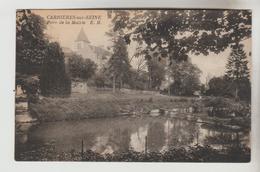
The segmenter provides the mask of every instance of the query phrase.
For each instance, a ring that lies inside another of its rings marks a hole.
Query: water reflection
[[[184,145],[191,145],[197,137],[198,133],[199,135],[198,129],[199,131],[199,127],[195,122],[191,122],[183,120],[173,120],[172,122],[171,120],[172,126],[171,130],[170,128],[169,139],[169,147],[180,147]]]
[[[145,140],[146,142],[145,137],[147,136],[148,126],[149,125],[144,125],[146,126],[140,127],[136,130],[138,131],[132,133],[131,136],[131,143],[130,141],[131,147],[132,149],[138,152],[144,152],[145,150],[145,143],[146,145]]]
[[[129,150],[130,144],[130,132],[129,130],[125,128],[125,129],[116,128],[111,134],[110,132],[109,143],[114,151],[116,151],[121,152]]]
[[[153,152],[160,151],[165,144],[165,137],[166,139],[164,128],[164,124],[159,122],[153,122],[149,125],[147,135],[147,150],[151,152]]]
[[[31,127],[27,127],[22,133],[16,128],[16,151],[21,151],[25,149],[36,149],[36,148],[46,144],[54,144],[56,151],[68,151],[72,150],[81,151],[81,141],[84,140],[84,150],[91,150],[103,154],[109,154],[115,152],[123,152],[131,149],[138,152],[142,152],[146,150],[150,152],[162,151],[174,148],[198,144],[203,145],[210,145],[216,148],[222,148],[229,145],[240,144],[249,144],[249,133],[242,132],[222,131],[221,132],[209,127],[206,128],[201,126],[201,123],[197,123],[193,121],[189,121],[181,119],[162,117],[146,117],[142,118],[122,118],[100,119],[91,119],[80,121],[46,123]]]

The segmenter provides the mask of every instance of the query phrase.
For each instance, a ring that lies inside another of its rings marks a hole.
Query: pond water
[[[173,148],[192,146],[196,144],[205,145],[209,145],[217,149],[221,149],[236,144],[244,144],[248,146],[250,142],[249,138],[250,132],[234,132],[229,130],[217,129],[199,122],[175,118],[163,117],[155,117],[147,116],[138,118],[128,117],[105,118],[99,119],[89,119],[78,121],[68,121],[44,123],[35,125],[27,124],[16,126],[16,152],[35,149],[46,144],[51,144],[55,146],[56,151],[70,151],[72,150],[81,151],[82,147],[82,139],[84,151],[91,150],[103,154],[131,150],[141,152],[146,150],[152,152],[164,151]]]

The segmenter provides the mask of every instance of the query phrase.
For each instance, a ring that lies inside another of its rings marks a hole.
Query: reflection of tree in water
[[[164,125],[162,123],[156,122],[155,123],[151,123],[149,126],[147,134],[147,144],[148,150],[152,152],[159,151],[160,151],[163,146],[165,143],[165,136]]]
[[[30,123],[27,123],[23,124],[16,124],[15,128],[16,136],[15,142],[17,145],[26,143],[28,140],[28,136],[31,131],[33,131],[32,128],[35,128],[35,125],[33,125]]]
[[[169,147],[180,147],[184,146],[189,145],[193,142],[196,137],[198,137],[199,132],[199,128],[197,124],[194,122],[187,121],[174,119],[172,122],[173,127],[171,129],[169,132]]]
[[[35,140],[31,138],[31,133],[39,126],[35,125],[18,125],[17,127],[16,125],[16,129],[15,146],[15,152],[19,152],[32,150],[39,147],[37,147],[38,144],[42,145],[43,143],[39,140]]]
[[[233,133],[229,132],[223,133],[225,132],[221,132],[219,133],[215,133],[212,135],[206,136],[206,138],[204,140],[204,144],[210,145],[214,145],[231,146],[236,146],[240,144],[240,138],[239,133]]]
[[[108,144],[111,146],[114,151],[120,151],[118,152],[128,151],[130,146],[130,140],[131,142],[130,134],[131,134],[129,130],[127,129],[123,129],[123,130],[119,128],[116,128],[109,136]]]
[[[206,137],[205,137],[203,141],[205,145],[218,145],[223,147],[224,146],[239,146],[243,141],[244,137],[249,135],[249,133],[245,131],[241,132],[231,130],[223,129],[225,128],[216,127],[216,125],[202,125],[200,126],[206,129],[207,129],[208,133]]]

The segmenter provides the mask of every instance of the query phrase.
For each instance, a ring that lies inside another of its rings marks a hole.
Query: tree
[[[94,75],[96,71],[97,67],[97,65],[90,59],[85,59],[80,55],[74,53],[74,54],[71,55],[71,57],[69,57],[68,64],[69,71],[71,75],[71,77],[76,78],[80,78],[86,81]]]
[[[249,76],[250,78],[249,73],[247,56],[244,50],[243,49],[243,45],[241,44],[237,44],[233,46],[232,45],[232,50],[228,59],[228,62],[226,66],[226,76],[232,84],[234,88],[235,94],[234,92],[235,96],[236,100],[239,96],[241,87],[249,89],[250,86]],[[248,85],[249,83],[249,86],[246,85]],[[243,92],[245,91],[244,89]]]
[[[119,88],[121,88],[122,87],[124,82],[128,82],[130,78],[130,70],[131,66],[129,61],[127,47],[127,43],[123,36],[124,36],[124,33],[123,28],[126,26],[124,25],[126,20],[129,20],[129,12],[125,10],[118,10],[115,14],[111,21],[112,25],[110,31],[106,34],[112,38],[113,46],[112,45],[113,52],[111,57],[108,62],[108,72],[109,72],[112,79],[113,91],[114,93],[116,88],[116,84],[119,80]]]
[[[208,84],[208,88],[206,92],[207,95],[214,96],[225,96],[232,97],[232,94],[230,94],[230,84],[226,77],[222,77],[224,76],[220,77],[214,77],[209,80]]]
[[[104,74],[103,73],[99,73],[95,75],[94,79],[94,83],[96,87],[100,88],[104,88],[106,83],[106,79]]]
[[[218,53],[222,52],[232,44],[237,43],[247,38],[251,37],[251,10],[180,10],[142,10],[134,11],[132,16],[128,13],[124,14],[124,20],[120,20],[116,21],[116,30],[121,30],[126,29],[125,36],[127,43],[131,43],[131,41],[136,41],[140,44],[146,45],[146,49],[152,52],[157,52],[165,58],[167,57],[170,61],[174,60],[178,61],[187,60],[189,52],[196,55],[202,54],[207,55],[211,52]],[[113,13],[118,13],[115,9]]]
[[[170,75],[173,79],[173,83],[170,85],[171,89],[170,89],[172,94],[179,95],[190,96],[194,94],[194,92],[200,90],[200,76],[201,72],[199,68],[195,65],[188,61],[182,62],[175,62],[175,61],[171,64],[170,69]]]
[[[135,53],[129,60],[132,65],[133,63],[133,68],[130,69],[130,76],[131,76],[129,81],[128,84],[130,87],[131,88],[135,89],[139,89],[143,90],[148,88],[149,78],[150,78],[147,71],[147,61],[143,54],[139,54],[140,47],[137,47]],[[140,57],[141,56],[143,57]]]
[[[40,83],[41,93],[46,96],[53,95],[66,95],[70,94],[71,90],[71,83],[70,79],[65,70],[64,55],[61,48],[59,44],[55,42],[56,43],[49,43],[47,50],[48,55],[44,60],[41,70],[40,79]]]
[[[149,78],[149,84],[148,88],[153,89],[159,90],[160,87],[162,82],[165,78],[165,65],[163,64],[155,58],[150,57],[152,58],[147,59],[147,63]]]
[[[45,36],[44,33],[44,29],[46,28],[46,24],[43,18],[39,16],[34,14],[29,10],[18,10],[16,14],[16,70],[18,73],[31,75],[34,74],[39,75],[43,61],[46,56],[46,50],[48,45],[48,41]]]
[[[32,82],[29,78],[36,78],[33,76],[40,76],[40,85],[41,93],[45,95],[56,94],[70,94],[70,79],[67,75],[65,70],[64,59],[64,55],[58,43],[50,43],[47,37],[44,33],[44,31],[46,28],[46,22],[41,16],[34,14],[29,10],[18,10],[16,14],[16,68],[17,76],[21,75],[29,77],[27,79],[23,77],[24,81],[18,81],[24,83],[30,83],[25,87],[30,91],[30,95],[35,94],[38,90],[36,82]]]
[[[133,41],[145,47],[142,53],[158,59],[167,58],[170,67],[172,63],[181,63],[184,61],[188,61],[188,54],[200,55],[198,54],[208,55],[211,51],[217,54],[224,51],[231,46],[251,37],[251,25],[252,23],[250,10],[180,10],[176,9],[174,10],[138,10],[132,12],[128,11],[122,14],[121,11],[114,10],[115,16],[122,16],[123,20],[114,20],[115,26],[113,31],[120,31],[129,45]],[[180,86],[182,82],[179,80],[174,83]],[[194,82],[198,82],[195,79]]]
[[[147,79],[149,79],[149,75],[147,71],[142,71],[141,69],[141,71],[137,69],[131,69],[131,75],[130,82],[128,83],[130,87],[131,88],[140,90],[144,90],[148,88],[148,84],[147,84],[149,80]]]
[[[116,86],[116,82],[119,81],[120,83],[120,89],[123,85],[123,81],[127,82],[126,81],[128,77],[129,78],[130,71],[130,67],[131,67],[129,62],[127,49],[125,41],[121,37],[117,37],[114,42],[113,49],[113,53],[111,57],[108,62],[108,70],[112,77],[113,81],[113,92],[115,92]]]

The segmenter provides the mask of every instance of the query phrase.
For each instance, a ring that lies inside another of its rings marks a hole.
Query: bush
[[[225,117],[230,117],[231,114],[235,114],[235,116],[239,116],[242,117],[247,115],[250,113],[250,109],[247,103],[243,102],[238,102],[231,99],[220,97],[215,97],[217,98],[210,97],[212,98],[207,98],[203,100],[206,107],[209,107],[208,111],[208,115],[210,116]]]
[[[22,75],[18,73],[16,75],[16,85],[21,85],[22,89],[25,90],[28,97],[28,102],[31,103],[36,103],[38,99],[39,87],[39,80],[38,76],[24,75]]]
[[[62,152],[57,152],[54,146],[50,145],[47,145],[36,150],[32,150],[21,152],[16,151],[15,158],[19,161],[25,161],[23,160],[32,161],[41,161],[45,160],[52,161],[113,161],[136,162],[250,162],[250,148],[244,146],[227,148],[226,150],[218,150],[213,148],[209,146],[199,146],[199,145],[186,148],[174,148],[164,152],[149,152],[147,153],[130,150],[123,152],[115,152],[112,154],[106,154],[104,155],[88,150],[82,153],[74,151]]]

